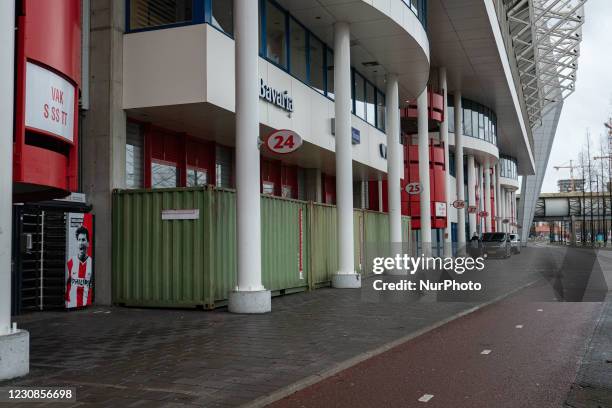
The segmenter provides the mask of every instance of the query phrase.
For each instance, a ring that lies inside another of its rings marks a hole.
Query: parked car
[[[513,233],[509,234],[510,237],[511,249],[515,254],[519,254],[521,251],[521,241],[518,234]]]
[[[510,234],[506,233],[498,232],[493,233],[484,233],[482,236],[482,240],[483,252],[489,257],[493,257],[498,256],[503,258],[507,258],[511,256],[511,247]]]

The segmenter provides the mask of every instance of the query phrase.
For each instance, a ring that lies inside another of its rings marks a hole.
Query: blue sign
[[[352,130],[352,144],[360,144],[360,132],[359,130],[355,128],[351,128]]]

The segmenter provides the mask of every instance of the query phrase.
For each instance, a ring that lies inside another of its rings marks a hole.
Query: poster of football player
[[[71,213],[67,213],[67,219],[66,256],[67,260],[66,265],[66,282],[65,305],[66,309],[73,308],[79,308],[91,305],[93,293],[93,260],[92,256],[93,242],[93,214]]]

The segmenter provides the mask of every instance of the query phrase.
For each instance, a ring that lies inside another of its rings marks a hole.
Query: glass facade
[[[273,0],[260,0],[260,28],[259,39],[261,56],[330,99],[334,99],[334,81],[333,50],[306,28]],[[131,32],[152,29],[157,29],[181,25],[207,23],[228,35],[233,37],[233,2],[228,0],[126,0],[128,8],[127,31]],[[385,94],[356,70],[352,68],[353,84],[352,88],[353,106],[352,113],[381,130],[385,131]],[[404,0],[405,4],[420,18],[425,16],[426,0]],[[157,10],[158,15],[163,10],[164,18],[145,18],[149,9]]]
[[[501,155],[499,164],[500,170],[500,177],[510,178],[511,179],[518,180],[518,167],[516,159],[509,156]]]
[[[495,113],[490,109],[480,104],[464,98],[462,98],[463,135],[481,139],[497,146],[497,126]],[[448,95],[448,110],[449,132],[455,133],[455,124],[454,101],[452,95]]]

